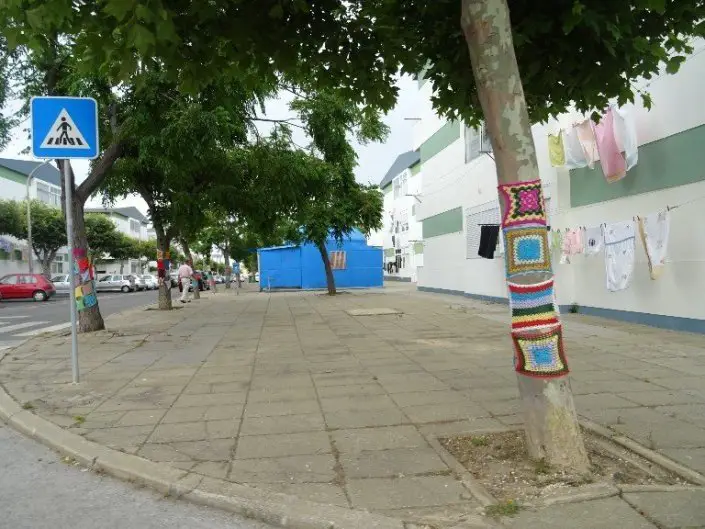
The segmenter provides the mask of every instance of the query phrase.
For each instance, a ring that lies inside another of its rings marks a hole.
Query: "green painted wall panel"
[[[423,242],[417,242],[415,243],[414,244],[414,253],[418,255],[419,254],[423,254],[424,252],[424,246]]]
[[[571,207],[584,206],[610,200],[697,182],[705,180],[705,124],[639,147],[639,163],[627,173],[626,177],[616,183],[607,183],[599,163],[596,163],[594,169],[582,168],[570,171],[570,193]]]
[[[7,179],[18,183],[25,184],[27,179],[26,176],[8,169],[5,167],[0,166],[0,179]]]
[[[395,249],[393,248],[386,248],[385,250],[384,248],[384,253],[385,257],[394,257],[395,255]]]
[[[425,219],[422,222],[422,228],[423,238],[425,239],[451,233],[462,232],[463,228],[463,222],[462,207],[458,207]]]
[[[411,174],[411,175],[415,175],[419,173],[421,170],[421,163],[419,162],[416,163],[409,167]]]
[[[434,156],[460,138],[460,124],[456,121],[452,121],[446,123],[421,145],[420,152],[421,164],[424,164]]]
[[[393,188],[391,181],[388,185],[383,188],[382,189],[383,193],[386,194],[392,192]]]

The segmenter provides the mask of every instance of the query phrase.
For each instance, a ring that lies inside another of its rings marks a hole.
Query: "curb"
[[[93,470],[101,471],[118,478],[150,487],[166,495],[184,499],[197,504],[215,507],[276,526],[295,529],[404,529],[407,525],[401,520],[359,510],[355,510],[303,500],[295,496],[262,490],[239,484],[216,479],[197,476],[161,463],[156,463],[137,456],[117,451],[87,440],[60,427],[22,408],[0,387],[0,419],[22,433],[65,455],[69,456]],[[227,495],[218,492],[227,491]]]
[[[677,475],[687,481],[696,485],[705,486],[705,476],[681,464],[676,462],[657,452],[646,447],[627,437],[583,417],[581,417],[579,421],[582,426],[588,430],[596,434],[606,438],[619,445],[639,455],[649,461]]]

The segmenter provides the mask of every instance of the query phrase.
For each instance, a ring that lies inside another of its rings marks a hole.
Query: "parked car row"
[[[120,292],[132,292],[146,290],[156,290],[159,286],[159,281],[153,275],[147,274],[107,274],[96,279],[95,286],[97,292],[107,292],[111,291]],[[70,278],[68,274],[61,274],[51,278],[51,281],[58,292],[62,294],[68,294],[71,287]]]

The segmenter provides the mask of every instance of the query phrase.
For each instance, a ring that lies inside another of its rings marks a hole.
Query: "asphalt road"
[[[272,529],[267,525],[243,519],[221,511],[166,498],[146,489],[138,489],[133,486],[63,462],[58,455],[45,447],[22,436],[10,428],[0,424],[0,516],[0,527],[10,529]]]
[[[70,320],[69,303],[69,296],[65,294],[56,296],[45,302],[36,302],[32,300],[16,300],[0,302],[0,350],[18,345],[31,336],[31,333],[37,333],[44,329],[51,330],[55,327],[63,324],[67,326]],[[99,304],[104,317],[133,307],[144,306],[157,302],[157,291],[147,291],[123,294],[119,292],[106,292],[98,294]],[[178,296],[178,289],[172,289],[172,296]]]

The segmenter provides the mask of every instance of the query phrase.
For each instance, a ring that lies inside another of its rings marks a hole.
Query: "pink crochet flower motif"
[[[529,190],[522,190],[519,192],[520,212],[524,213],[540,211],[539,198],[539,193],[538,189],[531,189]]]

